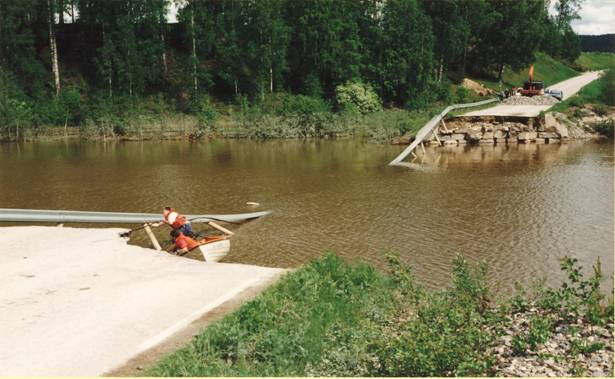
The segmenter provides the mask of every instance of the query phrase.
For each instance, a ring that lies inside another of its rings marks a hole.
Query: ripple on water
[[[386,163],[399,152],[400,147],[359,144],[351,141],[333,142],[270,141],[265,143],[221,140],[195,144],[177,143],[140,143],[115,145],[104,148],[96,144],[28,144],[18,149],[13,145],[0,145],[0,204],[6,207],[142,212],[158,212],[163,205],[172,205],[189,213],[233,213],[253,211],[244,203],[254,200],[274,212],[271,216],[242,225],[233,240],[233,249],[227,261],[270,266],[296,267],[327,251],[335,251],[346,259],[366,261],[384,269],[386,265],[385,252],[396,252],[415,269],[418,278],[434,288],[450,282],[451,262],[456,253],[463,253],[472,262],[486,261],[490,268],[488,279],[501,291],[510,291],[515,280],[525,283],[544,275],[553,283],[560,279],[558,259],[564,255],[575,255],[587,268],[600,256],[604,267],[613,267],[613,145],[592,143],[559,145],[484,146],[469,148],[428,150],[425,172],[386,167]],[[145,237],[137,234],[134,241],[146,243]],[[168,232],[157,231],[164,241]]]

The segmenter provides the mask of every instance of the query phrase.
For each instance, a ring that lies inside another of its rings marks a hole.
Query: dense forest
[[[312,99],[336,109],[336,96],[345,86],[369,92],[377,106],[417,109],[449,97],[451,81],[458,81],[469,73],[501,78],[504,70],[528,67],[538,50],[571,63],[580,54],[580,43],[570,24],[578,15],[581,0],[559,0],[555,6],[555,13],[549,13],[550,0],[182,0],[0,0],[0,128],[19,122],[35,125],[77,125],[98,114],[125,110],[146,99],[155,99],[176,112],[210,115],[211,100],[233,103],[257,103],[273,93],[299,96],[306,101]],[[177,8],[178,23],[167,23],[170,6]]]
[[[581,35],[580,38],[581,46],[581,50],[585,52],[606,52],[615,53],[615,34],[604,34],[602,35]]]

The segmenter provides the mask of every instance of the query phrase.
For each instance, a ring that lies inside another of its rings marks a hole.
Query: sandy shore
[[[148,354],[152,358],[152,351],[167,351],[159,347],[172,340],[179,346],[178,336],[186,335],[184,339],[190,338],[189,330],[212,311],[220,312],[227,303],[235,304],[272,284],[285,270],[238,264],[210,263],[176,257],[166,253],[129,245],[117,235],[125,229],[90,229],[30,226],[0,228],[0,315],[0,376],[98,376],[125,366],[127,362]]]

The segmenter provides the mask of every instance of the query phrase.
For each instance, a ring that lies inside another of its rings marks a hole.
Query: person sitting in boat
[[[174,241],[173,251],[174,251],[176,255],[183,255],[195,248],[199,246],[203,241],[197,241],[190,237],[185,235],[180,229],[175,229],[171,231],[171,235]]]
[[[185,216],[180,214],[172,208],[167,206],[163,208],[163,222],[171,226],[175,230],[179,230],[186,236],[191,237],[195,237],[191,227],[190,221],[187,220]]]
[[[228,236],[216,236],[208,237],[198,240],[196,240],[190,237],[185,235],[180,229],[175,229],[171,231],[171,235],[174,241],[173,251],[174,251],[176,255],[183,255],[195,248],[203,244],[211,242],[220,240],[224,240],[228,238]]]

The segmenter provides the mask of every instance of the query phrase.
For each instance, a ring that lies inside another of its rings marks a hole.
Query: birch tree
[[[58,61],[58,54],[56,37],[55,32],[55,9],[56,9],[54,0],[47,0],[48,22],[49,39],[52,70],[54,79],[55,91],[56,96],[58,96],[61,90],[60,77],[60,73]],[[62,18],[64,14],[60,13],[60,18]]]

